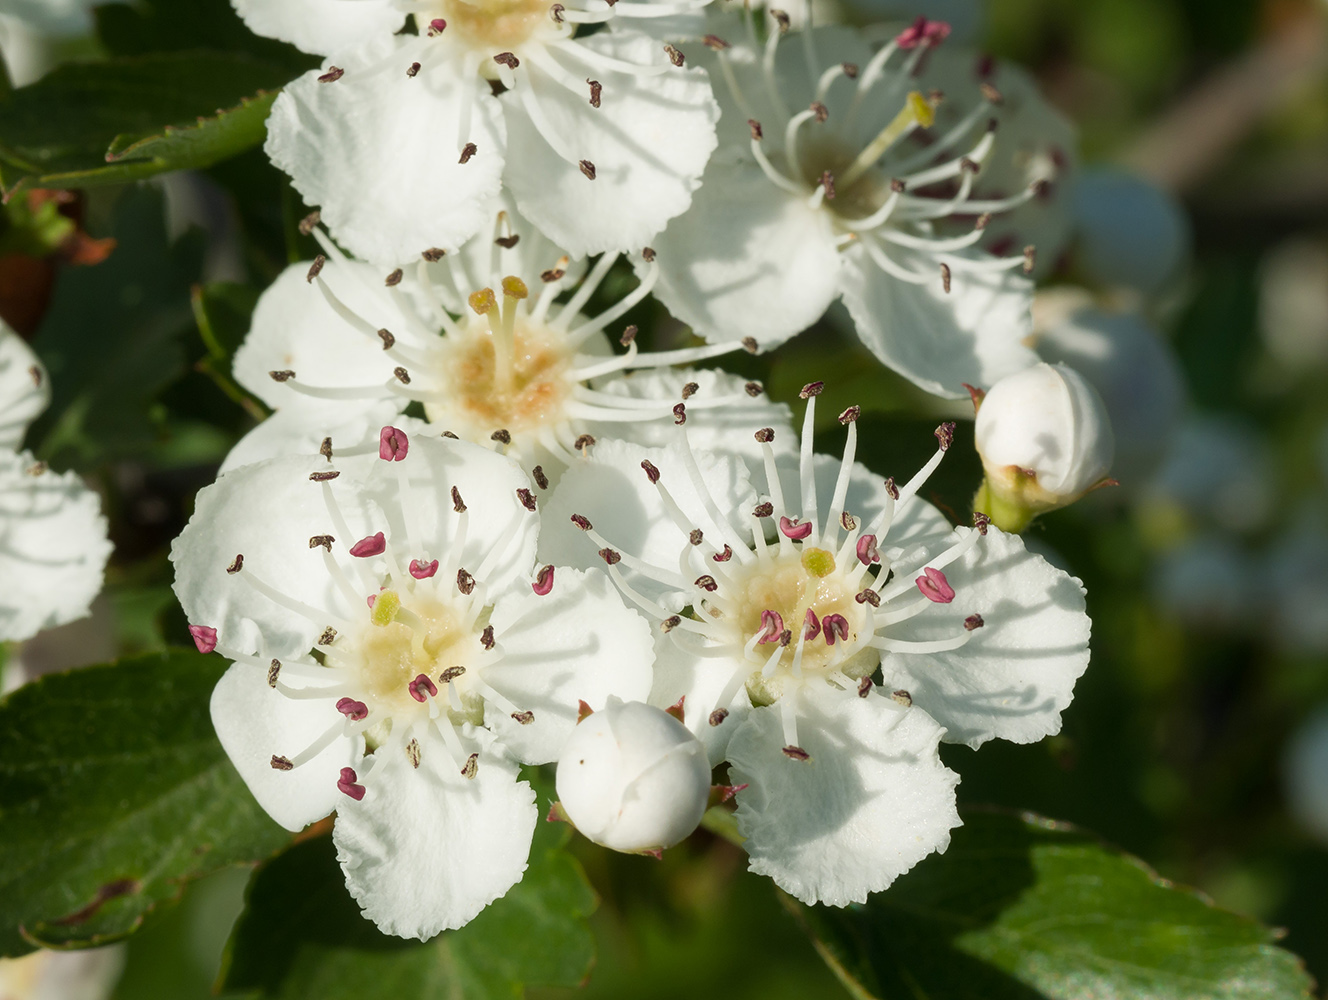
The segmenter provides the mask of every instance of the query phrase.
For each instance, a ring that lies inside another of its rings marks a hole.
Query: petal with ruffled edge
[[[222,463],[218,474],[224,474],[245,465],[258,463],[282,456],[310,456],[318,454],[324,438],[330,438],[337,469],[378,460],[377,450],[379,433],[382,426],[390,424],[410,433],[435,433],[425,423],[398,413],[394,402],[384,402],[367,411],[341,414],[336,422],[313,418],[300,411],[279,410],[255,426],[235,444]],[[345,453],[351,450],[360,454],[348,460]]]
[[[671,707],[684,698],[684,724],[705,745],[711,766],[716,766],[726,757],[728,744],[752,708],[746,689],[741,687],[726,708],[729,714],[716,725],[710,725],[710,716],[718,706],[717,701],[738,663],[729,657],[707,657],[694,654],[676,640],[677,631],[657,636],[654,678],[649,699],[650,704],[664,708]]]
[[[799,693],[798,743],[812,756],[808,761],[793,760],[780,752],[784,742],[779,705],[753,711],[729,743],[730,783],[749,786],[737,794],[737,823],[750,856],[750,870],[771,876],[779,886],[807,904],[824,903],[837,906],[865,902],[869,893],[882,890],[928,854],[948,848],[951,829],[961,824],[954,803],[958,776],[941,764],[937,749],[943,730],[924,711],[903,708],[886,697],[867,697],[810,684]]]
[[[946,742],[962,742],[976,748],[992,737],[1026,744],[1060,731],[1060,714],[1072,700],[1074,684],[1088,665],[1090,626],[1082,583],[1026,550],[1021,539],[992,528],[979,544],[943,570],[957,595],[952,603],[931,605],[924,613],[882,631],[887,638],[917,641],[947,639],[964,633],[964,619],[977,612],[985,621],[966,645],[954,650],[917,655],[892,652],[884,656],[882,670],[884,687],[908,690],[916,703],[947,727]],[[924,564],[899,568],[900,579],[916,576]],[[959,528],[956,539],[975,529]]]
[[[255,34],[292,43],[304,52],[316,55],[326,55],[359,45],[366,37],[389,36],[402,28],[405,12],[388,0],[237,0],[230,1],[246,24]]]
[[[650,449],[611,439],[595,445],[590,460],[575,465],[566,471],[544,509],[539,561],[585,568],[603,565],[597,553],[599,547],[571,522],[571,514],[582,514],[615,549],[676,575],[680,551],[687,546],[687,535],[675,525],[657,491],[640,467],[646,459],[661,471],[661,481],[690,522],[712,538],[722,537],[718,526],[708,514],[678,445],[663,449]],[[704,486],[715,500],[718,511],[745,537],[750,538],[751,511],[758,502],[744,464],[733,456],[698,453],[696,459]],[[688,597],[678,588],[634,570],[624,561],[616,567],[635,590],[675,611]]]
[[[393,402],[397,411],[404,410],[409,400],[390,392],[394,369],[399,363],[384,353],[382,340],[359,331],[337,313],[317,287],[307,280],[311,261],[290,265],[260,297],[247,335],[234,357],[232,368],[236,380],[271,408],[305,414],[313,422],[344,422],[355,410],[368,409],[385,400]],[[404,342],[409,344],[410,323],[386,292],[383,269],[351,261],[328,261],[320,275],[341,302],[374,327],[387,329]],[[297,382],[316,388],[379,387],[380,391],[363,399],[333,400],[311,397],[269,375],[273,371],[294,371]]]
[[[472,443],[439,437],[416,435],[410,439],[410,455],[399,467],[408,484],[403,495],[401,476],[384,476],[373,481],[372,492],[386,512],[394,543],[407,538],[421,551],[417,558],[435,558],[451,548],[457,518],[450,489],[455,485],[467,510],[467,527],[464,545],[453,561],[476,576],[491,600],[510,585],[524,586],[533,566],[541,519],[522,505],[516,491],[534,489],[529,476],[509,457]]]
[[[101,588],[104,569],[112,548],[97,494],[88,489],[75,473],[56,473],[45,469],[28,453],[0,452],[0,640],[28,639],[37,632],[84,616]]]
[[[339,738],[308,761],[289,771],[274,769],[270,764],[274,754],[290,758],[311,745],[332,726],[346,722],[335,708],[335,698],[291,698],[268,686],[265,672],[261,667],[239,662],[232,665],[214,689],[211,699],[211,717],[220,742],[261,807],[282,827],[295,832],[333,812],[342,797],[337,788],[341,767],[356,766],[365,747],[361,736]],[[315,685],[311,682],[294,679],[285,683]]]
[[[653,241],[661,276],[653,293],[677,316],[710,343],[754,337],[762,347],[773,348],[817,321],[834,298],[839,284],[840,261],[831,220],[825,212],[808,207],[805,199],[782,192],[748,159],[735,161],[717,155],[708,168],[690,210],[672,222]]]
[[[862,246],[853,246],[844,253],[841,280],[843,299],[855,323],[860,339],[883,363],[927,391],[948,398],[965,398],[963,383],[988,387],[1000,378],[1037,362],[1037,355],[1026,342],[1031,333],[1032,284],[1025,279],[1003,272],[969,271],[953,267],[950,292],[944,292],[940,274],[922,284],[906,282],[880,270]],[[930,271],[934,265],[924,257],[911,264],[914,269]],[[990,256],[973,254],[975,261],[990,262]]]
[[[320,456],[279,458],[235,469],[198,493],[193,517],[172,544],[171,559],[176,571],[174,591],[191,623],[216,629],[221,644],[246,653],[260,651],[278,657],[303,655],[311,648],[322,631],[347,611],[317,547],[310,548],[310,537],[326,534],[338,535],[324,500],[324,489],[330,490],[353,538],[337,540],[349,544],[384,528],[385,518],[347,475],[326,483],[310,481],[310,474],[328,472],[328,462]],[[247,572],[279,592],[327,614],[327,620],[307,618],[271,600],[244,581]],[[227,573],[237,554],[244,555],[243,573]]]
[[[50,404],[49,377],[40,361],[24,341],[0,320],[0,448],[17,450],[20,446],[29,424]]]
[[[361,801],[342,796],[333,835],[349,890],[364,912],[384,933],[427,940],[443,930],[461,927],[522,879],[538,815],[533,788],[518,779],[518,770],[480,729],[474,735],[480,755],[474,779],[464,778],[439,738],[421,738],[420,764],[414,769],[405,753],[380,747],[371,771],[361,779],[367,793]]]
[[[559,566],[551,593],[541,597],[530,590],[514,592],[496,602],[491,620],[502,662],[483,671],[483,680],[521,710],[533,712],[535,720],[523,726],[491,704],[486,711],[485,722],[512,754],[524,763],[541,764],[555,760],[577,721],[579,700],[598,711],[611,695],[627,701],[644,701],[649,694],[654,656],[651,628],[641,614],[627,608],[607,575],[600,570],[578,571]]]
[[[601,56],[642,65],[656,65],[667,59],[658,43],[636,32],[605,33],[549,46],[539,58],[523,63],[516,89],[502,95],[511,145],[522,153],[509,159],[504,181],[525,216],[573,255],[640,248],[689,205],[716,142],[715,125],[719,114],[706,72],[696,67],[672,68],[661,75],[638,77],[595,62]],[[603,85],[600,108],[589,105],[585,77],[595,76]],[[535,101],[544,120],[541,128],[528,110],[529,101]],[[594,165],[595,180],[583,175],[580,160]],[[562,146],[561,155],[549,143],[550,134]]]
[[[320,206],[323,221],[338,241],[361,258],[387,267],[415,260],[428,248],[454,249],[489,222],[488,203],[499,191],[507,138],[498,103],[486,94],[477,94],[450,61],[429,58],[424,48],[428,39],[396,37],[383,44],[368,45],[341,61],[346,74],[333,83],[319,83],[320,70],[313,70],[289,84],[275,102],[268,123],[267,155],[286,173],[308,204]],[[474,101],[469,138],[479,149],[465,164],[459,163],[458,138],[462,100]],[[416,60],[425,66],[413,79],[404,72]]]

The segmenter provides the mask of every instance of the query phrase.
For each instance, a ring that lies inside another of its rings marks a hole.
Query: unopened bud
[[[1106,409],[1099,395],[1083,377],[1066,366],[1041,363],[998,381],[984,396],[976,418],[975,437],[986,475],[974,508],[988,514],[997,526],[1010,531],[1021,531],[1037,514],[1069,504],[1106,480],[1114,452],[1114,439]]]
[[[658,851],[678,843],[696,829],[707,806],[711,781],[710,769],[705,748],[680,721],[661,709],[639,702],[623,702],[611,697],[605,707],[580,720],[564,747],[557,765],[556,790],[564,812],[577,829],[591,841],[620,852],[639,853]]]

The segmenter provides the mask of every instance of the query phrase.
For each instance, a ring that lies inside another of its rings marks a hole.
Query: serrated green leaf
[[[227,759],[213,732],[208,709],[210,694],[227,663],[191,650],[177,650],[42,678],[17,690],[0,702],[0,954],[22,954],[37,944],[58,947],[99,943],[131,934],[157,902],[177,896],[183,881],[228,865],[268,858],[290,838],[262,812]]]
[[[562,847],[566,826],[540,823],[532,850],[530,864],[521,882],[464,928],[444,933],[425,943],[384,936],[361,913],[347,892],[330,837],[300,843],[261,868],[251,884],[245,912],[232,933],[222,985],[225,990],[255,991],[260,998],[354,1000],[448,997],[481,1000],[521,997],[524,986],[576,986],[588,975],[594,958],[594,940],[586,919],[597,900],[577,862]]]
[[[0,102],[0,183],[7,196],[27,187],[81,187],[129,181],[169,170],[200,168],[261,144],[267,114],[278,90],[292,77],[290,70],[242,53],[199,51],[118,58],[102,62],[64,65],[30,86],[9,93]]]
[[[969,812],[945,854],[932,857],[864,905],[840,909],[787,902],[814,935],[819,950],[855,997],[949,1000],[1074,1000],[1087,997],[1144,1000],[1299,1000],[1310,997],[1311,981],[1297,957],[1273,944],[1278,934],[1250,919],[1218,909],[1206,898],[1162,880],[1141,862],[1070,826],[1026,815]]]

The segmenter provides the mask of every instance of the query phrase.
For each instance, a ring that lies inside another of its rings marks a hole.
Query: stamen
[[[349,767],[343,767],[340,772],[340,776],[337,782],[337,786],[340,791],[357,801],[362,800],[366,793],[365,787],[358,783],[358,777],[355,770]]]

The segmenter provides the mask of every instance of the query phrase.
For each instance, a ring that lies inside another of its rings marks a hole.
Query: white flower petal
[[[523,63],[517,90],[502,95],[512,147],[522,152],[508,161],[504,182],[524,214],[539,228],[575,255],[641,248],[673,218],[686,210],[716,143],[715,126],[719,113],[705,71],[697,67],[673,68],[661,75],[638,77],[593,63],[598,55],[642,65],[655,65],[666,58],[658,42],[636,32],[603,32],[564,44],[590,56],[586,63],[553,45],[545,51],[573,81],[594,75],[603,85],[600,108],[589,105],[589,90],[569,90],[532,60]],[[552,148],[524,107],[520,89],[528,86],[567,155],[594,164],[594,181]]]
[[[686,535],[671,521],[658,492],[641,469],[641,461],[650,460],[661,472],[660,484],[665,486],[691,523],[713,537],[719,537],[718,528],[707,513],[677,444],[665,449],[647,449],[626,442],[611,440],[596,444],[590,460],[574,465],[565,473],[544,509],[540,556],[542,562],[586,568],[602,564],[595,544],[569,520],[572,514],[583,514],[614,549],[676,574],[680,549],[686,545]],[[757,501],[745,466],[738,458],[700,453],[695,456],[705,487],[714,498],[719,512],[750,539],[750,513]],[[651,599],[673,606],[682,596],[679,589],[634,570],[624,561],[616,567],[634,588]]]
[[[953,267],[950,293],[944,292],[940,275],[924,284],[912,284],[881,272],[861,246],[853,246],[843,255],[842,296],[864,344],[887,366],[929,392],[951,398],[965,398],[964,382],[981,387],[1037,362],[1037,355],[1026,342],[1031,333],[1032,283],[1007,272],[969,271]],[[913,266],[931,268],[924,257]],[[984,254],[973,259],[991,259]]]
[[[346,719],[335,709],[335,698],[293,699],[268,686],[263,668],[247,664],[233,664],[215,687],[211,699],[211,717],[220,742],[261,807],[282,827],[295,832],[333,812],[343,797],[337,787],[341,767],[356,766],[364,748],[362,736],[338,738],[310,760],[287,772],[271,767],[272,756],[294,757],[335,725],[343,725]]]
[[[193,517],[172,545],[171,558],[176,570],[175,592],[191,624],[215,628],[222,646],[280,657],[306,654],[330,620],[312,620],[275,603],[244,581],[247,573],[289,597],[328,613],[329,619],[344,613],[340,595],[325,568],[321,550],[308,544],[312,536],[336,532],[323,498],[323,489],[330,489],[355,538],[336,540],[347,545],[386,527],[385,518],[345,475],[327,484],[309,481],[310,474],[329,470],[328,462],[320,456],[280,458],[235,469],[198,493]],[[227,573],[237,554],[244,555],[243,573]]]
[[[381,427],[389,424],[410,432],[417,427],[427,433],[427,425],[399,413],[394,402],[383,402],[366,411],[353,411],[324,419],[311,416],[300,409],[276,411],[243,436],[228,453],[219,470],[223,474],[245,465],[261,462],[281,456],[309,456],[318,454],[323,438],[331,437],[337,468],[345,470],[349,462],[338,456],[342,449],[374,443],[375,450],[349,463],[356,466],[361,462],[377,460],[376,444]]]
[[[533,789],[518,777],[517,766],[483,741],[476,776],[467,781],[438,739],[423,740],[419,768],[413,768],[403,751],[381,748],[371,772],[362,779],[367,792],[361,801],[342,796],[333,835],[349,891],[369,918],[385,933],[425,940],[444,930],[460,928],[522,878],[538,816]]]
[[[256,34],[289,42],[308,53],[322,55],[353,47],[369,37],[391,35],[400,29],[404,21],[404,12],[389,0],[232,0],[232,4],[250,29]]]
[[[654,295],[677,317],[710,342],[718,342],[753,337],[764,347],[771,349],[814,323],[834,299],[839,281],[840,261],[831,220],[826,212],[809,208],[804,199],[779,191],[750,159],[735,160],[718,154],[712,159],[689,211],[673,221],[653,241],[661,276]]]
[[[910,691],[914,701],[947,728],[946,742],[963,742],[975,748],[993,737],[1026,744],[1060,731],[1060,714],[1072,700],[1074,683],[1088,666],[1090,625],[1081,583],[1025,549],[1021,539],[992,527],[984,540],[944,570],[957,595],[951,604],[936,604],[921,615],[883,630],[887,638],[921,641],[951,638],[964,632],[964,618],[978,612],[985,622],[967,645],[954,650],[917,655],[892,652],[883,657],[882,671],[884,687]],[[955,537],[962,537],[974,529],[959,528]]]
[[[856,693],[808,684],[799,695],[798,743],[812,756],[809,761],[792,760],[780,751],[784,741],[778,705],[752,712],[729,743],[730,781],[749,786],[737,794],[737,823],[750,856],[750,870],[771,876],[779,886],[807,904],[820,902],[837,906],[865,902],[869,893],[883,890],[927,855],[948,848],[951,829],[959,825],[954,789],[959,777],[942,765],[936,749],[943,731],[924,711],[902,708],[884,696],[858,697]]]
[[[636,371],[596,386],[599,391],[630,398],[668,400],[679,400],[683,386],[692,382],[699,388],[686,400],[689,436],[693,447],[700,452],[735,454],[744,460],[755,482],[762,482],[763,450],[753,435],[758,428],[770,427],[775,431],[774,446],[777,454],[794,454],[798,442],[792,428],[790,407],[772,401],[763,392],[753,399],[744,388],[751,382],[741,376],[717,369],[670,368]],[[677,438],[677,428],[671,419],[630,423],[594,422],[588,428],[595,437],[612,437],[654,448],[665,447]],[[721,405],[707,405],[716,400],[728,400]]]
[[[422,39],[391,38],[387,44],[367,46],[339,62],[346,75],[332,83],[319,83],[320,70],[313,70],[288,85],[272,107],[265,150],[275,164],[291,175],[293,184],[309,204],[320,206],[323,221],[336,239],[361,258],[387,267],[415,260],[428,248],[454,249],[491,220],[487,204],[499,191],[507,138],[497,102],[486,94],[475,94],[469,139],[479,150],[466,164],[459,163],[458,139],[462,99],[474,90],[451,61],[425,59]],[[414,79],[406,76],[406,67],[424,58],[426,65]]]
[[[551,593],[540,597],[527,587],[497,601],[491,620],[503,661],[490,669],[480,663],[472,665],[483,669],[483,680],[521,710],[534,712],[534,721],[523,726],[490,703],[484,721],[512,754],[525,763],[542,764],[555,760],[577,721],[579,700],[598,711],[612,695],[626,701],[644,701],[650,692],[654,656],[651,628],[642,615],[628,609],[607,575],[601,570],[580,571],[558,567]]]
[[[0,448],[16,450],[20,447],[28,426],[50,403],[50,382],[44,367],[29,345],[0,320]]]
[[[481,566],[489,563],[479,582],[487,588],[490,600],[513,582],[528,579],[532,567],[540,526],[540,516],[523,507],[517,495],[517,489],[534,489],[528,475],[511,458],[472,443],[438,437],[416,435],[410,438],[410,454],[402,466],[408,475],[409,489],[403,496],[399,476],[381,477],[373,488],[387,514],[394,543],[409,537],[412,544],[424,551],[412,556],[435,558],[451,548],[455,518],[451,488],[456,486],[467,508],[468,522],[465,542],[459,555],[452,558],[477,577]],[[401,510],[409,510],[409,523],[402,523]]]
[[[729,715],[718,725],[712,726],[708,719],[717,706],[716,702],[738,664],[733,659],[693,655],[674,638],[681,633],[659,634],[656,640],[656,655],[653,684],[649,700],[652,705],[669,708],[684,698],[684,724],[705,745],[712,768],[725,759],[729,742],[751,710],[751,703],[745,687],[741,687],[727,708]]]
[[[102,586],[104,568],[112,548],[97,494],[88,489],[76,474],[43,470],[30,453],[0,452],[0,640],[25,640],[39,631],[83,617]]]
[[[237,381],[273,409],[303,413],[314,421],[343,423],[356,410],[367,409],[385,400],[394,402],[398,411],[405,409],[408,399],[394,396],[387,386],[394,381],[393,370],[399,364],[384,353],[382,343],[357,331],[330,306],[316,284],[307,281],[310,261],[290,265],[260,297],[246,338],[234,356],[232,370]],[[320,273],[330,290],[351,310],[377,328],[385,328],[404,341],[410,331],[407,321],[385,290],[383,269],[359,263],[329,261]],[[295,371],[296,381],[317,388],[380,387],[379,392],[362,400],[329,400],[303,395],[288,382],[278,382],[268,374],[273,371]]]

